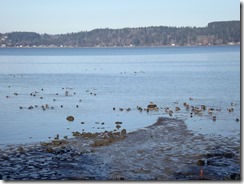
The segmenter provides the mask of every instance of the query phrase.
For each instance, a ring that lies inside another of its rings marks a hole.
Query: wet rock
[[[78,132],[72,132],[72,133],[74,137],[78,137],[81,136],[81,133],[77,131]]]
[[[18,147],[17,151],[22,152],[24,152],[25,151],[23,147],[21,146],[19,147]]]
[[[46,150],[48,153],[54,153],[55,152],[53,148],[49,147],[47,147]]]
[[[74,117],[72,116],[68,116],[66,119],[69,121],[74,121]]]
[[[238,173],[233,173],[228,177],[232,180],[240,180],[240,174]]]
[[[126,136],[126,129],[122,129],[120,133],[121,136],[124,137]]]

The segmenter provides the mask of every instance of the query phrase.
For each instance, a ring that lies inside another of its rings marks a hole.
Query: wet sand
[[[111,139],[94,136],[85,137],[81,136],[64,140],[55,140],[51,143],[16,145],[11,145],[1,148],[0,159],[1,164],[0,169],[0,177],[4,180],[167,180],[197,180],[201,179],[208,180],[240,179],[240,139],[231,138],[219,136],[211,136],[195,135],[192,131],[188,130],[184,121],[170,118],[159,118],[157,122],[150,126],[134,132],[128,133],[125,137],[121,136]],[[107,144],[100,144],[104,141]]]

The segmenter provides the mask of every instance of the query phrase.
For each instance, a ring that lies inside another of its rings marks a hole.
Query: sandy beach
[[[123,135],[109,133],[97,135],[93,134],[77,134],[75,138],[59,140],[57,139],[46,143],[15,145],[6,146],[1,148],[0,159],[1,162],[0,173],[2,180],[126,180],[130,181],[137,180],[200,180],[230,180],[228,179],[240,180],[240,140],[219,136],[211,136],[195,135],[192,131],[188,130],[184,121],[171,118],[166,118],[160,117],[156,123],[148,127]]]

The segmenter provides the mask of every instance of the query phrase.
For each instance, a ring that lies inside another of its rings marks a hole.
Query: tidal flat
[[[74,138],[58,140],[36,144],[11,145],[1,148],[0,158],[1,164],[0,171],[2,180],[126,180],[130,181],[137,180],[161,180],[165,181],[182,180],[240,180],[240,140],[219,136],[211,136],[195,135],[192,131],[188,130],[184,121],[171,118],[165,118],[161,117],[155,124],[139,130],[125,134],[110,135],[97,137],[92,134],[81,134]],[[102,144],[94,144],[99,141]]]

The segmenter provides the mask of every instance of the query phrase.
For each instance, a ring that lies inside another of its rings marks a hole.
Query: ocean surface
[[[156,122],[159,117],[171,117],[164,109],[169,108],[173,110],[172,118],[176,118],[184,120],[190,130],[197,134],[218,135],[240,139],[240,122],[235,120],[240,118],[240,46],[208,46],[206,47],[173,47],[151,48],[0,48],[0,127],[0,145],[38,142],[53,139],[58,133],[61,139],[64,136],[72,137],[72,132],[97,132],[110,131],[116,129],[116,122],[121,120],[122,124],[118,131],[124,128],[128,131],[133,131],[150,125]],[[206,105],[207,110],[200,114],[190,115],[191,111],[186,109],[182,103],[186,102],[191,106],[197,106]],[[159,111],[138,111],[137,106],[145,108],[151,101],[159,107]],[[65,119],[69,116],[74,116],[74,121],[70,122]],[[212,113],[208,113],[209,108],[215,109]],[[180,111],[175,111],[175,107],[180,107]],[[233,108],[233,112],[229,112],[227,108]],[[216,116],[216,121],[213,121],[213,116]],[[127,108],[132,109],[127,112]],[[68,95],[64,94],[67,90]],[[122,112],[119,108],[123,108]]]

